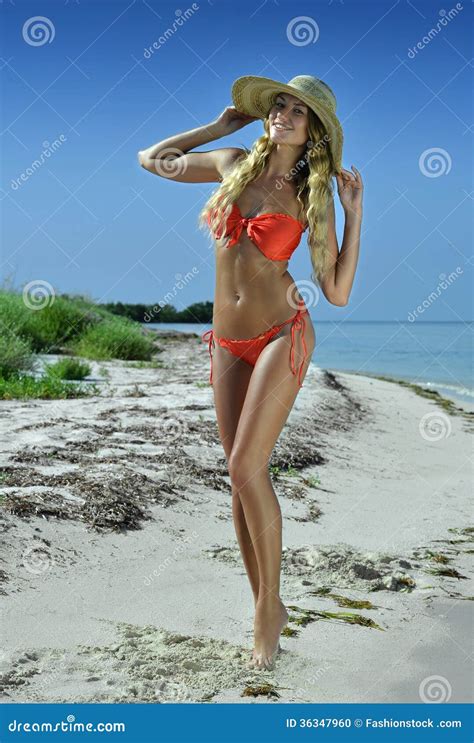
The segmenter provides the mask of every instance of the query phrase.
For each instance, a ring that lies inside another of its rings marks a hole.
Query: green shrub
[[[88,376],[91,372],[91,365],[82,362],[78,359],[66,357],[54,363],[45,366],[45,374],[49,377],[53,377],[58,379],[73,380],[81,380]]]
[[[29,342],[33,351],[38,352],[53,352],[65,345],[72,339],[80,335],[89,327],[95,323],[100,323],[104,316],[102,312],[96,311],[93,305],[89,305],[82,300],[74,300],[55,297],[53,302],[48,304],[41,309],[33,309],[26,304],[21,293],[17,294],[0,291],[0,317],[2,325],[7,327],[12,331]]]
[[[114,359],[138,360],[149,361],[155,351],[153,339],[144,333],[141,325],[128,319],[113,315],[104,308],[81,296],[73,297],[63,296],[45,297],[45,306],[40,309],[33,309],[34,297],[24,299],[23,294],[0,289],[0,335],[17,337],[27,345],[30,353],[47,353],[70,352],[85,358],[105,360]],[[7,362],[6,368],[19,369],[18,363]],[[79,364],[76,368],[75,374],[83,375]],[[16,342],[16,355],[20,353],[20,344]],[[26,359],[26,349],[20,355]],[[12,350],[7,357],[15,355]],[[69,368],[65,365],[57,370]],[[66,376],[62,378],[78,378]]]
[[[90,385],[84,386],[79,384],[69,383],[53,377],[47,377],[40,379],[36,379],[30,376],[23,376],[17,375],[6,379],[0,378],[0,399],[62,399],[84,397],[98,393],[100,389],[95,385]]]
[[[6,330],[2,326],[0,334],[0,378],[8,379],[21,371],[29,371],[34,368],[35,363],[30,344],[12,331]]]
[[[86,330],[83,336],[69,346],[76,354],[85,358],[105,360],[113,359],[136,360],[150,360],[154,351],[153,341],[143,333],[141,326],[125,319],[118,319],[106,320]]]

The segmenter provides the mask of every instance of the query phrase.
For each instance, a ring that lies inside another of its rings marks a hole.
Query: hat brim
[[[316,113],[323,124],[329,136],[332,155],[335,167],[340,171],[341,165],[343,134],[342,127],[336,115],[312,96],[306,94],[289,85],[269,78],[257,76],[241,76],[234,81],[231,92],[233,104],[238,111],[262,119],[267,117],[272,104],[272,99],[276,92],[286,92],[298,98]]]

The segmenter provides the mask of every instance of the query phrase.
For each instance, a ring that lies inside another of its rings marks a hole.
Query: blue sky
[[[418,305],[427,304],[419,320],[466,320],[472,318],[472,128],[472,103],[470,74],[472,3],[396,2],[319,2],[199,0],[189,18],[151,55],[144,53],[192,3],[174,4],[149,0],[65,0],[36,2],[4,0],[0,6],[2,33],[2,276],[18,288],[33,280],[48,281],[58,292],[85,292],[97,301],[156,302],[175,287],[180,276],[193,275],[176,296],[175,307],[213,299],[215,277],[211,242],[197,226],[198,211],[216,185],[174,183],[149,174],[138,166],[137,151],[171,135],[211,122],[231,101],[231,84],[240,75],[257,74],[286,82],[297,74],[312,74],[325,80],[334,90],[345,135],[343,166],[358,166],[365,183],[364,214],[359,265],[349,305],[338,309],[322,299],[312,314],[323,320],[406,320]],[[202,148],[251,145],[263,129],[257,121],[234,134]],[[311,265],[305,238],[289,263],[295,281],[309,281]],[[45,17],[46,37],[32,36],[33,16]],[[292,37],[288,24],[306,25],[309,36]],[[337,233],[342,240],[343,214],[336,196]],[[443,16],[444,25],[427,37]],[[419,43],[416,54],[408,52]]]

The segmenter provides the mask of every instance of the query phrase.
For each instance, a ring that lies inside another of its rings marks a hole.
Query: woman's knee
[[[228,463],[228,469],[233,487],[239,491],[246,485],[255,481],[261,477],[268,477],[268,460],[254,454],[249,451],[240,452],[232,450]]]

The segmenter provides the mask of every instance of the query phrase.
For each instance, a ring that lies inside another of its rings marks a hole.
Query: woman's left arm
[[[363,181],[359,172],[352,164],[354,174],[347,170],[342,169],[341,173],[336,175],[338,195],[345,214],[345,221],[342,245],[339,253],[335,228],[335,218],[334,203],[331,199],[328,210],[328,240],[331,252],[334,257],[334,263],[326,276],[320,283],[323,293],[330,302],[339,306],[347,305],[351,291],[357,266],[359,254],[362,213]]]

